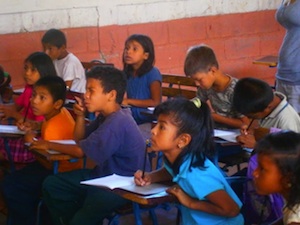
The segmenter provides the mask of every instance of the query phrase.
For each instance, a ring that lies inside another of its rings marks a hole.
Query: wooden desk
[[[266,66],[272,67],[276,67],[278,63],[278,56],[274,56],[268,55],[253,61],[253,64],[265,65]]]
[[[51,170],[52,169],[53,169],[53,173],[56,174],[59,172],[64,172],[76,169],[80,169],[85,167],[85,162],[84,158],[80,158],[80,159],[69,156],[71,155],[63,154],[52,154],[48,152],[43,150],[33,149],[32,152],[36,155],[36,159],[46,168]]]
[[[10,148],[9,143],[9,139],[18,139],[24,136],[25,132],[20,131],[16,126],[10,125],[2,125],[1,123],[0,128],[0,137],[3,138],[4,144],[4,149],[6,152],[8,158],[9,168],[10,171],[15,171],[16,167],[12,157]]]
[[[147,210],[150,212],[153,222],[154,225],[158,225],[157,219],[155,215],[154,211],[156,207],[165,203],[176,203],[178,202],[176,197],[165,192],[161,192],[156,194],[144,196],[140,195],[120,189],[115,189],[114,192],[115,193],[132,202],[133,212],[135,220],[135,225],[142,225],[142,220],[140,214],[143,209],[143,211]],[[145,208],[141,208],[140,204],[145,206]]]

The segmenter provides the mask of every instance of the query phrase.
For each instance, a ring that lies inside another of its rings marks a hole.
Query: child
[[[213,120],[215,121],[215,126],[218,128],[240,128],[244,124],[248,124],[249,122],[248,118],[235,111],[232,106],[233,90],[236,84],[237,80],[229,75],[222,72],[219,67],[216,57],[212,49],[205,45],[200,45],[194,46],[188,51],[185,61],[184,66],[185,75],[192,78],[198,87],[197,95],[202,101],[207,102],[210,107]]]
[[[32,148],[52,149],[78,157],[86,156],[93,160],[97,166],[93,169],[75,170],[75,171],[63,173],[48,177],[43,184],[43,199],[47,206],[50,212],[55,225],[62,224],[76,224],[80,225],[84,224],[95,225],[101,224],[102,220],[117,208],[127,203],[128,201],[109,191],[95,187],[90,186],[80,185],[80,181],[97,177],[101,177],[113,174],[113,173],[126,176],[132,176],[136,170],[143,167],[145,148],[145,144],[138,128],[128,109],[122,109],[121,106],[126,87],[126,78],[122,71],[112,67],[94,67],[87,74],[87,82],[86,91],[83,101],[77,97],[78,104],[75,104],[74,109],[76,116],[76,123],[74,133],[74,137],[78,144],[65,146],[54,143],[48,143],[34,142]],[[96,112],[99,116],[85,128],[85,108],[90,112]]]
[[[290,104],[286,101],[286,97],[282,93],[273,91],[269,84],[261,80],[254,78],[243,78],[238,81],[234,89],[233,104],[236,110],[241,113],[252,119],[257,119],[260,126],[262,127],[269,128],[273,127],[285,130],[291,130],[296,132],[300,132],[300,117]],[[252,131],[246,131],[246,127],[242,127],[242,134],[236,138],[241,143],[243,147],[252,148],[254,147],[256,142]]]
[[[85,85],[86,81],[84,68],[78,58],[73,54],[68,52],[66,48],[67,44],[66,38],[63,32],[59,30],[55,29],[51,29],[46,32],[42,38],[42,43],[44,50],[52,59],[56,69],[58,76],[62,77],[66,84],[67,88],[72,91],[76,92],[85,93]]]
[[[46,140],[56,140],[73,139],[73,134],[75,123],[73,118],[69,112],[63,107],[66,95],[66,89],[65,82],[59,76],[47,76],[40,79],[35,83],[31,101],[31,106],[35,115],[43,116],[45,119],[41,125],[41,138],[43,139],[35,142],[46,142]],[[22,169],[7,175],[4,180],[2,185],[4,198],[7,205],[10,218],[10,225],[18,224],[29,225],[36,224],[36,210],[41,194],[41,188],[43,180],[52,172],[45,168],[37,162],[34,162]],[[32,133],[28,133],[26,138],[28,142],[33,142]],[[25,124],[20,124],[21,128],[25,127],[29,129],[30,122],[25,122]],[[34,144],[29,148],[34,148]]]
[[[56,76],[56,72],[54,66],[50,57],[42,52],[34,52],[27,57],[24,62],[24,79],[26,83],[25,89],[21,95],[16,99],[14,104],[10,104],[0,105],[0,113],[2,113],[2,119],[13,118],[17,122],[23,122],[25,116],[26,116],[26,120],[41,121],[45,118],[39,115],[34,115],[30,101],[31,93],[32,95],[33,86],[41,77],[52,76]],[[21,164],[26,164],[35,161],[35,158],[33,154],[25,149],[24,144],[23,138],[13,139],[9,139],[8,142],[10,150],[11,158],[13,162]],[[0,153],[2,156],[3,160],[8,161],[8,156],[5,150],[4,142],[3,138],[0,138]]]
[[[10,82],[11,82],[11,78],[9,74],[8,73],[4,71],[3,67],[0,64],[0,104],[3,103],[10,103],[12,101],[12,97],[13,93],[12,88]]]
[[[209,108],[205,103],[201,103],[199,99],[192,101],[184,99],[171,99],[157,106],[154,113],[158,117],[157,124],[152,130],[151,144],[154,151],[162,151],[164,155],[165,163],[162,169],[147,174],[146,172],[143,179],[141,170],[135,173],[135,183],[142,186],[159,181],[173,180],[177,185],[168,189],[169,193],[174,194],[182,205],[182,214],[183,224],[234,224],[238,225],[243,224],[243,218],[240,213],[240,209],[242,204],[221,173],[206,156],[211,155],[213,144],[213,128]]]
[[[124,71],[127,76],[127,97],[123,101],[123,105],[129,105],[133,116],[138,125],[141,125],[140,128],[145,138],[149,138],[150,135],[151,123],[153,119],[151,116],[141,114],[143,111],[147,111],[147,107],[156,107],[161,101],[161,94],[162,92],[161,87],[162,77],[158,69],[154,67],[155,57],[154,46],[152,40],[148,36],[140,34],[133,34],[126,40],[123,55],[123,59]]]
[[[266,195],[277,193],[281,194],[285,200],[286,203],[283,209],[283,218],[272,224],[293,225],[300,224],[300,185],[299,187],[300,179],[300,134],[290,131],[288,132],[282,132],[270,134],[258,142],[255,149],[258,156],[258,166],[253,173],[255,187],[259,194]]]

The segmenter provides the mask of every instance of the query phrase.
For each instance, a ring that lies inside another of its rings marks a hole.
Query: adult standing
[[[286,95],[288,101],[295,109],[299,114],[300,110],[300,41],[299,43],[300,37],[300,0],[283,0],[281,4],[276,13],[276,20],[286,29],[286,33],[283,40],[279,53],[279,57],[278,68],[276,75],[276,90]]]

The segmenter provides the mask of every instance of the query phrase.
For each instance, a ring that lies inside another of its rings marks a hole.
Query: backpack
[[[268,224],[282,217],[282,209],[284,205],[283,197],[278,194],[271,194],[266,196],[260,195],[256,192],[254,185],[252,173],[257,167],[257,156],[255,153],[250,159],[248,164],[247,177],[248,178],[245,184],[243,196],[244,205],[245,213],[245,218],[246,224],[252,224],[254,223],[258,225],[263,224]]]

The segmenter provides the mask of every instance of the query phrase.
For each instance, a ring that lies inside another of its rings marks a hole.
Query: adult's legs
[[[38,202],[40,201],[41,195],[41,188],[43,180],[52,172],[45,168],[37,162],[34,162],[21,169],[14,172],[6,176],[1,184],[5,201],[7,205],[10,221],[10,225],[32,225],[36,223],[36,215]]]
[[[300,113],[300,85],[292,85],[284,83],[283,84],[280,80],[276,80],[276,91],[283,93],[287,98],[287,100],[293,107],[296,111],[296,112]]]

